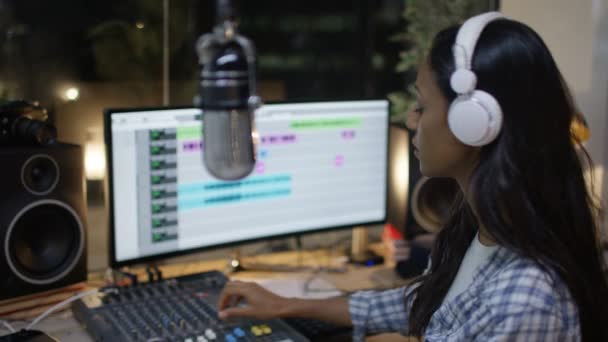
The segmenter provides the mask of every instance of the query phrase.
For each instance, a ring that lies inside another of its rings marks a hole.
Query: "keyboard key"
[[[262,330],[259,326],[252,326],[251,328],[251,332],[252,332],[254,336],[258,337],[263,335],[264,334]]]
[[[260,326],[261,329],[264,335],[267,335],[272,334],[272,330],[268,325],[264,324]]]
[[[205,332],[205,336],[210,340],[215,340],[217,337],[216,333],[212,330],[210,329],[206,329]]]
[[[237,327],[233,331],[234,335],[236,335],[238,337],[245,337],[245,333],[242,329]]]

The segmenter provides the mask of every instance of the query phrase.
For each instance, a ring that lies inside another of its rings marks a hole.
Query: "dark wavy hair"
[[[455,277],[468,247],[475,235],[479,220],[497,244],[533,261],[551,274],[555,274],[568,288],[578,308],[583,338],[608,341],[608,285],[602,268],[604,264],[601,253],[598,231],[599,209],[586,184],[584,176],[584,166],[592,166],[590,157],[569,130],[576,111],[567,87],[548,49],[541,38],[529,27],[516,21],[501,19],[487,25],[476,46],[472,66],[478,78],[477,88],[493,94],[502,107],[504,118],[502,130],[496,141],[480,149],[480,160],[469,181],[469,190],[476,215],[468,202],[462,196],[456,201],[450,218],[438,236],[431,254],[431,271],[416,280],[418,286],[405,301],[413,300],[409,321],[409,334],[422,336],[431,317],[441,304]],[[444,96],[451,102],[456,96],[448,83],[454,68],[452,49],[459,27],[452,27],[437,33],[428,57],[432,72]]]

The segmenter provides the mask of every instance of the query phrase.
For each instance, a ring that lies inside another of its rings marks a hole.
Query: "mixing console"
[[[261,321],[249,319],[235,319],[224,321],[218,320],[216,306],[219,295],[227,279],[221,272],[213,271],[117,289],[100,297],[89,297],[74,303],[72,308],[76,318],[85,325],[89,333],[98,341],[134,341],[163,342],[167,341],[200,342],[216,341],[227,342],[299,342],[310,341],[281,320],[273,320]]]

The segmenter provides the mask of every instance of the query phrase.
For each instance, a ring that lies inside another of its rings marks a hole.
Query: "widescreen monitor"
[[[258,140],[256,165],[252,173],[244,179],[233,181],[218,180],[208,173],[202,161],[204,146],[201,127],[201,110],[194,108],[164,108],[107,110],[105,114],[105,134],[108,159],[111,263],[114,267],[250,241],[384,222],[386,216],[389,103],[385,100],[352,101],[267,104],[258,110],[255,122]]]

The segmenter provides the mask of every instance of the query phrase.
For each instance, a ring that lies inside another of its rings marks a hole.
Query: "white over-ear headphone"
[[[475,46],[485,26],[490,22],[504,17],[500,12],[489,12],[469,18],[459,30],[453,49],[455,64],[455,70],[450,79],[451,88],[459,95],[451,104],[448,113],[448,124],[452,133],[464,144],[474,146],[482,146],[491,143],[498,135],[502,125],[503,117],[501,108],[497,100],[489,93],[476,89],[477,78],[472,69],[472,62]]]

